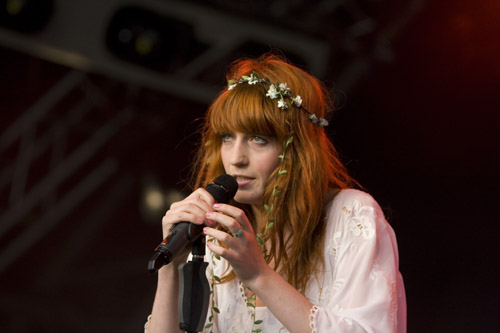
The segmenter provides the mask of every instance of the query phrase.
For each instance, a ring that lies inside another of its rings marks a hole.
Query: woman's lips
[[[240,187],[245,186],[251,183],[254,179],[255,178],[252,178],[240,175],[236,175],[234,176],[233,176],[236,180],[239,186]]]

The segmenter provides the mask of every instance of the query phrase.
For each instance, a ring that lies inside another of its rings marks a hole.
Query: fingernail
[[[203,230],[203,231],[205,234],[207,230],[208,231],[209,228],[208,227],[204,227]]]
[[[213,226],[217,223],[209,219],[207,219],[207,223],[212,226]]]
[[[201,218],[196,218],[197,221],[201,223],[204,223],[204,220]]]
[[[221,207],[221,204],[215,203],[214,205],[213,203],[213,208],[216,209]]]
[[[207,217],[210,217],[212,214],[212,212],[208,212],[204,215]]]

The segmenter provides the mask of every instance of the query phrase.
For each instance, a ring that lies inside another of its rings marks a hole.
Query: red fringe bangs
[[[265,135],[271,137],[279,137],[279,134],[285,130],[282,124],[286,123],[286,112],[277,109],[276,102],[266,97],[266,88],[263,84],[253,85],[242,84],[230,90],[223,92],[211,107],[207,117],[208,127],[212,129],[214,135],[219,137],[224,134],[236,132]]]

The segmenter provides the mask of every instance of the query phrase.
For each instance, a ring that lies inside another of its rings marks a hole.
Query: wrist
[[[160,283],[160,281],[176,279],[178,278],[178,264],[174,261],[170,263],[169,264],[162,267],[158,270],[158,280]]]
[[[252,278],[242,282],[253,291],[256,293],[259,291],[264,289],[268,286],[270,281],[275,278],[281,278],[281,276],[276,272],[268,265],[266,264],[256,276]]]

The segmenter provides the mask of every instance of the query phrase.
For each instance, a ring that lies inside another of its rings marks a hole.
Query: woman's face
[[[224,168],[226,173],[233,176],[237,181],[239,186],[236,194],[234,200],[240,203],[261,205],[266,181],[279,164],[279,156],[281,153],[281,146],[277,143],[275,138],[271,138],[255,134],[248,134],[239,132],[227,133],[222,137],[221,156]]]

